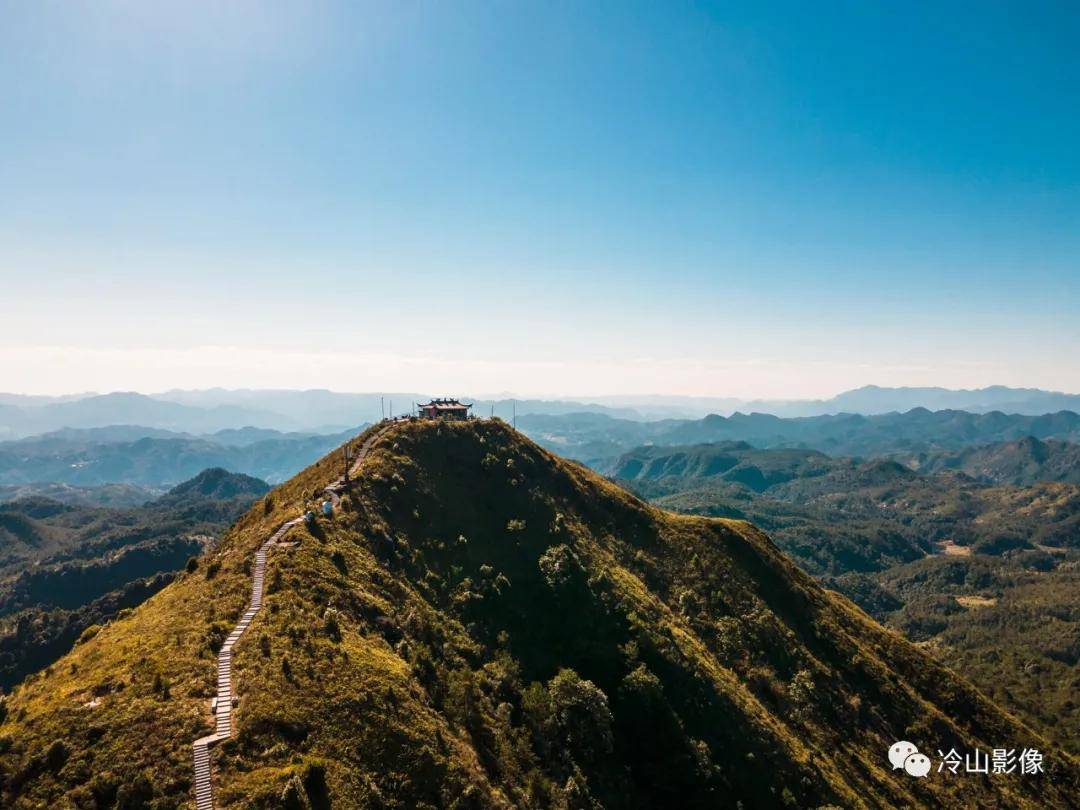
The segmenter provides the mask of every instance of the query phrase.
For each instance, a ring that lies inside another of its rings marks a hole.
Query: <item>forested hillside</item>
[[[793,450],[757,450],[746,445],[712,444],[693,447],[646,447],[623,456],[613,468],[627,486],[665,508],[678,512],[748,519],[765,530],[804,569],[960,671],[1063,746],[1080,752],[1080,675],[1080,486],[1063,483],[1038,483],[1025,486],[999,485],[958,472],[921,472],[886,458],[867,462]],[[954,454],[958,467],[976,457],[1014,457],[1015,446]],[[1074,445],[1063,445],[1042,458],[1055,459]],[[1039,443],[1026,439],[1026,458]]]
[[[79,636],[143,601],[167,585],[191,558],[199,555],[269,487],[257,479],[212,468],[142,507],[110,508],[75,505],[37,496],[0,504],[0,689],[8,690],[25,676],[48,665],[69,650]]]
[[[221,806],[274,807],[287,803],[356,807],[611,807],[822,806],[1067,807],[1080,790],[1078,764],[902,637],[884,630],[845,598],[828,593],[790,563],[763,533],[745,522],[673,515],[648,506],[582,467],[557,459],[498,422],[400,425],[379,442],[337,514],[294,529],[270,556],[266,608],[232,655],[239,700],[236,736],[221,748],[214,795]],[[178,807],[191,799],[190,743],[210,727],[216,651],[246,605],[254,549],[338,474],[333,455],[279,487],[242,518],[219,546],[147,603],[109,625],[7,699],[0,762],[9,807],[139,800],[160,807]],[[937,747],[1035,746],[1047,752],[1046,771],[1037,781],[1013,775],[988,780],[918,779],[891,770],[885,753],[897,738]]]

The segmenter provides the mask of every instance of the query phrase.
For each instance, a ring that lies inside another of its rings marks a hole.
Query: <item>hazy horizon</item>
[[[0,12],[0,177],[0,387],[39,393],[223,387],[515,391],[521,396],[647,395],[788,399],[822,398],[863,385],[975,388],[993,384],[1080,391],[1080,191],[1079,16],[1065,10],[953,4],[929,9],[851,5],[808,11],[798,4],[509,6],[388,4],[134,3],[108,0],[93,4],[14,4]]]
[[[187,388],[149,389],[122,388],[102,390],[75,390],[46,393],[38,391],[20,391],[0,388],[0,395],[66,399],[119,394],[133,394],[152,397],[176,394],[207,393],[211,392],[264,394],[325,392],[343,395],[404,395],[417,394],[426,396],[465,395],[484,401],[499,400],[575,401],[601,403],[650,403],[657,404],[695,401],[706,402],[754,402],[793,403],[830,400],[848,394],[874,389],[885,392],[931,390],[954,394],[973,393],[986,390],[1005,389],[1012,391],[1034,391],[1046,394],[1069,396],[1080,396],[1080,392],[1032,387],[992,385],[969,388],[955,388],[947,386],[881,386],[874,384],[865,384],[832,392],[818,397],[774,397],[754,396],[673,394],[654,391],[622,394],[598,392],[541,392],[529,394],[515,391],[470,391],[459,388],[438,390],[423,386],[344,389],[324,386],[299,388],[281,387],[251,387],[239,385],[225,385]]]
[[[172,390],[241,389],[264,390],[327,390],[349,393],[388,391],[478,391],[486,397],[497,386],[509,396],[537,398],[636,397],[672,396],[708,399],[771,400],[825,399],[866,386],[968,390],[999,386],[1069,393],[1080,391],[1080,383],[1061,385],[1053,375],[1018,375],[1009,379],[982,376],[977,368],[956,370],[951,374],[923,374],[919,368],[898,367],[893,374],[877,374],[871,382],[852,374],[827,374],[839,367],[818,363],[791,365],[750,360],[709,363],[656,358],[651,361],[624,362],[614,359],[602,366],[570,361],[484,363],[383,355],[376,364],[369,355],[337,352],[300,353],[287,350],[220,350],[203,347],[193,350],[134,349],[103,351],[81,347],[0,347],[0,371],[7,382],[2,388],[7,393],[49,396],[130,391],[149,394]],[[606,378],[611,387],[551,387],[546,381],[578,382]],[[341,378],[361,378],[386,384],[343,387]],[[534,378],[545,383],[509,388],[506,383]],[[640,378],[652,380],[654,387],[638,387]],[[529,375],[539,369],[548,373]]]

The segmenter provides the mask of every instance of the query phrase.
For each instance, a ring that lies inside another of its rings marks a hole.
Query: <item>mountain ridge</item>
[[[267,429],[336,432],[350,425],[383,417],[394,402],[398,413],[407,412],[413,403],[431,396],[414,392],[345,393],[319,389],[216,389],[172,390],[149,394],[132,392],[90,393],[50,397],[0,393],[0,437],[19,438],[68,427],[85,428],[102,426],[103,421],[198,433],[249,426]],[[823,399],[781,400],[661,395],[560,397],[464,396],[482,414],[492,414],[509,420],[513,415],[589,412],[640,421],[671,419],[699,419],[713,412],[722,415],[759,412],[787,418],[855,413],[874,415],[923,408],[933,411],[954,409],[977,413],[996,411],[1032,415],[1068,410],[1080,411],[1080,395],[1040,389],[991,386],[979,389],[913,388],[890,388],[868,385]]]
[[[651,508],[583,467],[558,459],[496,421],[458,425],[406,424],[381,441],[336,515],[294,530],[296,544],[270,556],[266,610],[237,650],[238,731],[219,761],[221,805],[269,806],[281,798],[400,808],[421,804],[498,807],[646,806],[680,797],[683,807],[714,806],[718,798],[764,804],[900,804],[1064,806],[1077,786],[1076,762],[1050,751],[1043,781],[915,779],[889,771],[885,753],[897,736],[945,745],[1040,744],[1038,737],[898,636],[883,631],[849,602],[826,593],[785,559],[767,537],[743,522],[678,516]],[[139,796],[167,807],[188,800],[191,783],[187,744],[208,726],[214,640],[245,607],[251,554],[274,530],[340,474],[340,454],[333,453],[277,488],[246,514],[208,557],[126,618],[111,624],[8,698],[1,763],[8,801],[14,808],[81,795]],[[77,732],[54,751],[57,727],[89,728],[94,742]]]
[[[942,452],[921,454],[907,461],[921,471],[931,472],[949,470],[959,471],[980,480],[1021,485],[1028,485],[1041,481],[1080,484],[1080,444],[1052,439],[1042,440],[1031,435],[1015,441],[970,447],[951,453]]]
[[[152,436],[114,441],[96,441],[97,431],[90,431],[88,440],[82,432],[69,432],[0,443],[0,484],[15,486],[45,481],[84,486],[118,482],[158,488],[173,486],[194,476],[209,467],[222,467],[239,474],[246,474],[274,482],[283,480],[341,443],[352,431],[329,435],[309,434],[277,434],[269,438],[260,438],[262,433],[228,432],[224,443],[207,436]],[[130,436],[130,428],[106,435]]]
[[[1080,414],[1070,411],[1032,416],[994,412],[979,414],[953,410],[938,411],[916,408],[906,412],[874,415],[844,414],[787,418],[769,414],[737,412],[728,417],[713,414],[698,420],[664,420],[646,423],[615,419],[602,414],[575,414],[558,417],[530,415],[518,418],[519,427],[549,449],[603,470],[617,456],[645,445],[693,445],[741,440],[761,449],[782,448],[817,450],[833,456],[867,457],[896,454],[912,454],[954,450],[974,445],[1017,440],[1030,437],[1080,443]]]
[[[137,502],[118,507],[85,502],[93,494],[82,492],[64,502],[48,497],[55,488],[27,488],[31,495],[0,504],[0,658],[0,688],[9,689],[29,673],[47,666],[69,650],[73,642],[89,627],[137,605],[169,583],[177,572],[270,488],[263,481],[218,470],[208,470],[155,499],[145,492]],[[60,496],[72,494],[61,488]]]

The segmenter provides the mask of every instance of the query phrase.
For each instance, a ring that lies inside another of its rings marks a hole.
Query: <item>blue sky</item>
[[[497,391],[554,395],[657,393],[783,397],[821,396],[862,384],[974,386],[996,383],[1080,391],[1080,51],[1080,13],[1068,4],[912,4],[488,3],[10,3],[0,4],[0,388],[35,392],[225,386]]]

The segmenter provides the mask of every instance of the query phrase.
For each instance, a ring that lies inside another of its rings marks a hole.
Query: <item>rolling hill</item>
[[[412,403],[429,398],[433,393],[401,392],[346,393],[326,390],[218,389],[172,390],[146,395],[85,393],[51,397],[0,393],[0,437],[8,431],[40,432],[58,427],[85,428],[100,422],[94,408],[83,405],[53,411],[36,409],[85,401],[110,403],[101,397],[112,397],[109,423],[126,422],[176,428],[177,420],[205,424],[219,416],[238,420],[222,427],[238,428],[251,424],[280,429],[331,431],[360,421],[377,419],[390,401],[396,402],[400,413]],[[962,410],[974,413],[1001,412],[1013,414],[1037,415],[1065,410],[1080,411],[1080,394],[1001,386],[962,390],[933,387],[886,387],[867,385],[823,399],[777,400],[724,397],[661,395],[598,396],[558,400],[463,395],[463,399],[476,404],[478,414],[490,413],[508,420],[512,413],[550,415],[588,412],[641,421],[668,419],[699,419],[709,414],[759,413],[788,418],[843,414],[877,415],[923,408],[930,410]],[[155,402],[187,406],[188,412],[166,408],[154,412]],[[437,396],[455,392],[434,392]]]
[[[530,415],[517,419],[520,428],[546,448],[606,472],[617,457],[645,445],[668,447],[735,442],[744,442],[761,449],[780,448],[814,450],[831,455],[868,458],[890,455],[908,458],[931,457],[981,445],[1019,441],[1028,437],[1074,443],[1080,442],[1080,414],[1068,411],[1032,416],[994,412],[979,414],[960,411],[915,410],[868,416],[846,413],[824,416],[784,418],[762,413],[736,413],[728,417],[713,415],[697,420],[666,420],[643,422],[613,418],[604,414],[588,413],[553,416]]]
[[[1041,441],[1031,435],[1015,441],[972,447],[952,452],[923,453],[904,461],[921,471],[955,470],[982,481],[1021,485],[1029,485],[1038,482],[1059,482],[1080,484],[1080,444],[1053,440]]]
[[[831,399],[814,402],[791,403],[786,413],[779,409],[772,411],[780,415],[811,415],[835,413],[855,413],[867,415],[902,412],[917,408],[932,410],[962,410],[977,413],[996,411],[1015,414],[1036,415],[1066,410],[1080,411],[1080,395],[1029,388],[1013,388],[999,385],[976,389],[949,389],[938,387],[884,387],[869,385],[841,393]]]
[[[210,389],[189,391],[175,390],[150,395],[131,392],[119,392],[52,397],[0,394],[0,439],[15,439],[68,429],[77,430],[107,429],[115,425],[136,425],[151,430],[198,434],[245,429],[337,433],[350,426],[379,419],[383,414],[408,412],[412,404],[432,397],[414,392],[341,393],[324,390],[241,390]],[[508,418],[514,413],[565,414],[588,410],[631,419],[645,418],[636,409],[575,401],[464,397],[476,406],[477,413],[490,413]]]
[[[0,503],[38,497],[42,497],[65,504],[77,506],[131,507],[140,506],[157,495],[162,494],[159,490],[128,484],[103,484],[86,487],[80,487],[68,484],[49,482],[38,482],[18,485],[0,485]]]
[[[825,806],[1066,807],[1080,792],[1078,764],[897,634],[884,630],[848,600],[826,592],[787,560],[764,534],[745,522],[678,515],[655,510],[581,466],[558,459],[499,422],[401,424],[379,441],[337,514],[293,529],[270,555],[265,607],[232,655],[238,702],[235,734],[218,752],[215,792],[221,807],[607,807]],[[219,546],[145,604],[101,629],[48,671],[25,682],[5,701],[0,750],[5,806],[182,806],[192,798],[191,741],[209,730],[215,653],[246,605],[254,550],[337,476],[338,457],[332,454],[276,489],[238,521]],[[899,738],[934,748],[1038,747],[1046,753],[1044,775],[963,779],[934,774],[923,780],[890,769],[886,751]]]
[[[169,583],[176,571],[215,540],[227,526],[270,489],[264,481],[211,468],[154,500],[122,508],[90,505],[75,499],[64,502],[37,495],[0,504],[0,689],[9,689],[26,675],[48,665],[70,649],[76,638],[90,627],[139,604]]]
[[[267,432],[252,429],[200,436],[167,433],[136,437],[140,428],[124,426],[88,431],[69,430],[0,444],[0,485],[14,487],[43,482],[89,487],[120,483],[159,489],[175,486],[207,468],[218,467],[277,483],[286,479],[342,442],[355,431],[329,435]]]
[[[814,450],[834,456],[895,457],[914,467],[984,470],[1001,482],[1026,483],[1043,473],[1056,475],[1053,480],[1071,480],[1075,449],[1061,446],[1080,444],[1080,416],[1071,411],[1033,415],[915,410],[869,416],[846,414],[786,419],[761,413],[650,421],[616,417],[613,412],[566,412],[575,403],[522,403],[517,426],[542,446],[608,473],[618,457],[646,444],[664,447],[744,442],[762,449]],[[242,422],[211,432],[163,428],[152,423],[124,422],[129,412],[121,407],[110,417],[99,414],[100,427],[65,427],[14,441],[0,442],[0,487],[53,481],[83,487],[119,482],[155,488],[170,487],[209,466],[219,466],[274,482],[285,480],[354,433],[337,428],[331,432],[283,432]],[[1042,464],[1018,451],[978,450],[982,445],[1021,444],[1030,437],[1050,450]],[[317,392],[282,392],[276,400],[296,408]],[[26,408],[70,408],[86,400]],[[153,401],[167,410],[195,405]],[[983,458],[990,452],[1006,453],[991,462]]]
[[[627,486],[662,507],[683,513],[748,519],[769,532],[781,549],[828,587],[841,591],[878,619],[925,646],[935,656],[993,692],[994,697],[1069,750],[1080,753],[1080,707],[1075,700],[1080,684],[1076,674],[1080,656],[1080,486],[1045,481],[1024,486],[993,484],[988,479],[1013,476],[1016,460],[1040,459],[1049,466],[1060,454],[1031,438],[1014,445],[998,445],[936,456],[939,460],[1006,459],[991,470],[980,461],[981,481],[961,472],[923,472],[888,459],[867,461],[821,456],[813,451],[761,450],[733,444],[643,448],[625,455],[611,467]],[[1041,467],[1021,465],[1029,478]]]
[[[814,450],[759,450],[744,442],[721,442],[712,444],[681,446],[651,446],[638,448],[621,456],[602,470],[615,479],[630,482],[652,482],[675,479],[684,487],[709,479],[743,485],[759,493],[786,481],[823,475],[833,470],[850,467],[853,463],[845,459],[838,460]]]
[[[132,392],[116,392],[108,394],[87,396],[83,398],[22,402],[18,405],[0,405],[0,437],[18,438],[66,428],[96,428],[119,424],[142,425],[153,428],[199,433],[246,425],[282,428],[292,427],[288,421],[277,415],[260,410],[225,404],[202,408],[162,400]]]

